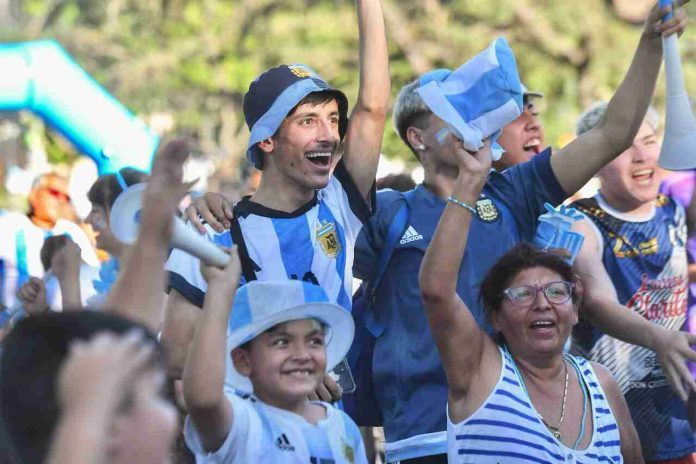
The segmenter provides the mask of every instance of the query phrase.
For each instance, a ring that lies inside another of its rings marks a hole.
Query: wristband
[[[451,202],[469,211],[474,215],[472,216],[478,216],[477,210],[473,207],[464,202],[461,201],[457,199],[452,196],[447,197],[447,201]]]

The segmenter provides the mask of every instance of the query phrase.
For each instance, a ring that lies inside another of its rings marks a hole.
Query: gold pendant
[[[559,431],[555,431],[554,430],[553,435],[556,439],[560,440],[561,436],[560,432]]]

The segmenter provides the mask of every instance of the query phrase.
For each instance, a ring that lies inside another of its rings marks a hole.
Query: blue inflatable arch
[[[0,111],[30,110],[39,116],[73,143],[77,149],[94,160],[101,174],[115,171],[124,167],[131,167],[146,171],[150,170],[152,159],[159,142],[159,137],[85,72],[66,52],[59,44],[53,41],[36,41],[16,44],[0,44]]]

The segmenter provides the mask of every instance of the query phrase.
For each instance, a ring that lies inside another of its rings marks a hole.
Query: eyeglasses
[[[45,187],[44,190],[49,193],[49,194],[55,198],[66,202],[70,202],[71,198],[68,194],[60,190],[53,188],[49,187]]]
[[[542,285],[524,285],[516,286],[505,289],[502,293],[514,306],[523,307],[530,306],[536,298],[538,292],[542,291],[548,301],[553,304],[561,304],[566,303],[571,297],[576,284],[565,281],[555,281]]]

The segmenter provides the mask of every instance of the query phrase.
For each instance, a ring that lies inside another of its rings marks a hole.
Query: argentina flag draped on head
[[[499,160],[504,150],[496,142],[502,127],[516,119],[522,112],[523,93],[514,55],[505,38],[498,38],[485,50],[452,72],[427,73],[421,80],[418,93],[433,113],[447,123],[449,131],[462,140],[466,149],[472,151],[477,151],[483,147],[483,140],[492,137],[493,160]],[[447,131],[438,134],[438,140],[443,141]]]

